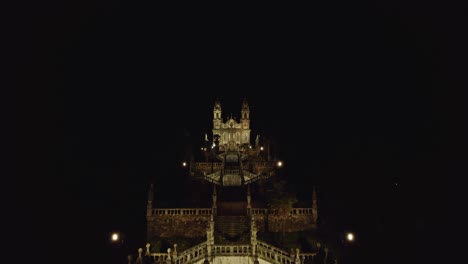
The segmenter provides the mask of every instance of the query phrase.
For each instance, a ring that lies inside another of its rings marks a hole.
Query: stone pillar
[[[174,247],[173,253],[171,253],[175,256],[173,257],[177,257],[178,252],[177,251],[177,244],[174,244],[173,249]]]
[[[257,246],[257,230],[254,216],[252,214],[251,219],[251,238],[252,252],[253,256],[256,256],[257,254],[256,250]]]
[[[214,223],[215,225],[214,219],[212,214],[211,219],[209,225],[209,226],[207,229],[207,249],[208,259],[211,260],[212,258],[212,250],[214,243]]]
[[[154,198],[153,185],[154,184],[151,184],[150,189],[148,193],[147,210],[147,218],[150,218],[152,216],[153,212],[153,207],[152,203]]]
[[[295,260],[295,264],[299,264],[301,263],[299,255],[300,250],[298,249],[300,248],[296,248]]]
[[[150,243],[147,243],[146,245],[146,249],[145,256],[150,256],[150,252],[149,247],[150,249]]]
[[[151,184],[150,187],[148,194],[147,209],[146,215],[147,225],[147,229],[146,236],[147,242],[150,238],[151,239],[155,232],[154,226],[153,222],[155,215],[153,215],[153,203],[154,195],[153,188],[153,184]]]
[[[168,258],[166,259],[166,263],[168,264],[172,263],[171,250],[169,247],[167,250]]]
[[[312,210],[312,215],[313,223],[316,224],[317,224],[318,217],[318,213],[317,198],[315,186],[313,188],[313,193]]]
[[[251,197],[250,184],[248,185],[247,194],[247,214],[250,215],[251,213]]]
[[[142,254],[143,250],[144,249],[140,248],[138,250],[138,257],[136,261],[136,263],[142,263],[143,259],[142,261]]]
[[[213,188],[212,201],[212,215],[216,215],[217,213],[217,199],[216,186],[217,185],[213,184]]]

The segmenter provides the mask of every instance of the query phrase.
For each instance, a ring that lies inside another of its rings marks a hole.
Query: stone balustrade
[[[264,208],[251,208],[251,214],[256,215],[264,215],[268,214],[268,209]]]
[[[247,256],[252,254],[252,250],[251,245],[245,244],[247,245],[232,244],[234,245],[214,245],[213,248],[213,252],[215,256],[238,256],[240,255]]]
[[[277,210],[275,210],[264,208],[251,208],[251,214],[256,215],[276,214],[277,214]],[[293,208],[290,213],[292,215],[312,215],[313,213],[313,209],[311,208]]]
[[[257,253],[258,257],[265,259],[274,263],[291,264],[295,263],[295,259],[287,252],[273,246],[261,241],[257,241]]]
[[[169,254],[167,253],[150,253],[150,255],[153,261],[153,263],[161,263],[166,262],[166,261],[168,258]]]
[[[204,258],[207,254],[207,246],[206,242],[203,242],[184,251],[180,254],[172,257],[173,259],[173,263],[177,264],[192,263]]]
[[[168,208],[164,209],[153,209],[153,215],[211,215],[212,213],[212,208]]]
[[[294,252],[290,253],[268,244],[258,240],[255,247],[249,244],[231,244],[213,245],[212,248],[211,253],[213,257],[220,256],[239,256],[243,257],[248,256],[261,258],[272,263],[283,264],[292,264],[303,263],[307,260],[313,260],[317,253],[299,253],[298,249]],[[152,263],[168,263],[179,264],[194,263],[208,257],[208,246],[207,242],[203,242],[179,253],[177,250],[177,245],[175,244],[173,249],[169,248],[167,249],[167,253],[150,253],[150,244],[146,244],[146,252],[144,256],[151,258]],[[137,260],[133,263],[131,255],[128,259],[130,264],[141,263],[143,257],[143,249],[139,247]],[[256,247],[256,253],[251,250]]]
[[[318,253],[301,253],[300,252],[299,257],[301,261],[301,263],[302,263],[306,262],[304,261],[313,262],[314,258],[317,254]]]
[[[209,174],[210,173],[223,169],[223,163],[221,162],[193,162],[195,163],[191,163],[191,169],[193,170],[205,172]],[[269,170],[274,168],[275,164],[274,162],[254,162],[250,163],[250,165],[254,174],[257,174],[266,170]]]
[[[191,164],[191,169],[193,170],[202,171],[207,173],[211,173],[218,170],[221,170],[223,166],[221,162],[214,163],[208,162],[195,162]]]
[[[311,208],[293,208],[291,212],[292,215],[312,215],[313,213],[313,209]]]

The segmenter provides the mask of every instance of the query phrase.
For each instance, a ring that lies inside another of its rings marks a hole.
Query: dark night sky
[[[107,233],[116,228],[126,233],[132,252],[144,244],[144,218],[147,186],[152,180],[160,184],[175,183],[185,142],[203,137],[210,130],[213,101],[220,97],[225,114],[239,115],[242,98],[246,97],[251,105],[252,137],[258,133],[273,136],[280,146],[278,156],[286,161],[285,173],[307,198],[309,188],[315,183],[321,192],[321,209],[329,214],[328,222],[338,229],[350,228],[362,233],[362,251],[372,250],[375,257],[385,255],[376,244],[391,246],[400,243],[402,250],[385,259],[401,262],[410,259],[420,259],[426,251],[428,232],[443,232],[433,227],[445,221],[448,181],[465,159],[457,154],[467,143],[462,137],[466,122],[461,104],[463,95],[450,88],[462,85],[460,62],[465,52],[461,51],[463,41],[459,34],[462,11],[421,1],[345,2],[301,9],[264,8],[234,15],[221,12],[194,12],[187,7],[179,10],[145,6],[132,2],[95,1],[65,6],[53,4],[26,10],[17,26],[26,30],[15,34],[21,52],[16,59],[19,84],[35,88],[17,113],[32,125],[19,134],[29,166],[24,169],[31,179],[20,184],[22,191],[36,194],[30,202],[41,226],[40,234],[48,248],[68,248],[90,252],[95,260],[108,258],[113,253],[106,243]],[[56,241],[69,232],[78,232],[76,239],[64,244]],[[160,195],[170,197],[173,189],[160,187],[168,192]],[[309,178],[312,184],[300,184]]]

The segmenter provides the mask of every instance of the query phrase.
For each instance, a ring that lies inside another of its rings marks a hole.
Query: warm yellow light
[[[348,241],[354,241],[354,234],[352,233],[348,233],[346,237]]]
[[[114,241],[118,241],[119,239],[119,234],[117,233],[113,233],[111,236],[111,240]]]
[[[259,148],[261,149],[259,150],[263,151],[264,150],[263,146]]]
[[[278,167],[282,167],[283,164],[282,161],[278,161],[277,164]]]
[[[186,161],[185,163],[184,161],[182,164],[183,167],[186,167],[187,165]]]

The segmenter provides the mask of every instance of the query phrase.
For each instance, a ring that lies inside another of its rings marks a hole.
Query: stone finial
[[[317,199],[316,192],[316,188],[317,187],[313,186],[313,204],[315,204]]]
[[[132,264],[132,255],[128,255],[127,257],[128,261],[128,264]]]
[[[176,243],[173,245],[174,249],[172,254],[175,256],[177,256],[177,244]]]
[[[153,213],[153,207],[154,191],[154,187],[152,183],[148,192],[147,213],[147,217],[151,217]]]
[[[318,216],[317,196],[316,189],[314,185],[313,190],[313,192],[312,197],[313,195],[312,202],[312,215],[313,221],[316,225],[317,224]]]
[[[152,184],[151,183],[150,188],[148,192],[148,202],[150,201],[152,202],[154,198],[154,185]]]
[[[167,251],[168,256],[167,260],[169,261],[172,260],[171,253],[171,248],[168,248]]]
[[[139,248],[138,251],[139,258],[141,258],[141,257],[143,250],[142,248]]]
[[[150,243],[147,243],[146,245],[146,249],[145,256],[150,256],[150,252],[149,247],[150,249]]]

